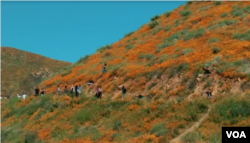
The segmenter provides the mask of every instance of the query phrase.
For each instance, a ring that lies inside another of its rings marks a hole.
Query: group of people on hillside
[[[74,96],[74,92],[76,97],[79,97],[82,91],[82,87],[80,83],[79,85],[72,85],[70,91],[68,89],[66,84],[64,87],[64,93],[68,95],[70,93],[72,97]],[[96,98],[101,98],[102,96],[102,90],[101,86],[96,86],[95,93]],[[42,87],[41,89],[41,93],[40,90],[37,85],[37,87],[35,89],[35,96],[43,96],[45,95],[45,91]],[[122,99],[126,99],[125,98],[127,91],[127,90],[123,84],[122,87],[117,89],[121,89],[122,91]],[[210,99],[212,98],[212,92],[210,88],[205,92],[207,94],[207,98]],[[107,64],[105,63],[103,66],[102,70],[102,74],[101,76],[106,72],[106,68]],[[58,84],[57,91],[58,95],[61,95],[62,93],[60,86]],[[94,84],[94,82],[93,80],[89,80],[86,84],[88,86]],[[18,93],[17,96],[19,98],[27,99],[27,95],[25,94],[22,95],[24,96],[20,96]],[[145,96],[139,94],[133,97],[137,98],[142,99],[145,98],[143,97]]]
[[[70,91],[67,86],[67,85],[64,86],[64,90],[62,91],[66,94],[69,94],[70,93],[73,98],[74,92],[76,97],[77,97],[81,94],[82,90],[81,92],[82,88],[81,84],[77,85],[74,85],[76,86],[72,85]],[[57,91],[58,95],[61,95],[62,93],[60,86],[58,84]]]
[[[45,95],[45,91],[42,87],[41,89],[41,93],[40,90],[38,87],[38,85],[35,89],[35,96],[40,96],[38,95],[43,96]]]

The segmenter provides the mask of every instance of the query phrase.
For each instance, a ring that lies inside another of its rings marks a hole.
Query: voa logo
[[[244,132],[244,131],[239,132],[237,131],[226,131],[227,137],[230,138],[231,138],[231,136],[234,138],[246,138],[246,136]]]

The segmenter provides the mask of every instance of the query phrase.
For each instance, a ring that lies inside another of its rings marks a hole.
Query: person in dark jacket
[[[67,94],[68,94],[67,84],[66,86],[65,84],[64,93]]]
[[[125,86],[122,86],[122,99],[124,99],[125,98],[127,89],[126,90]]]
[[[35,96],[39,96],[39,92],[40,94],[39,90],[40,91],[38,87],[38,85],[35,89]]]
[[[210,99],[212,98],[212,91],[213,90],[209,89],[205,92],[207,94],[207,98]]]
[[[79,95],[77,91],[78,91],[78,85],[76,85],[75,88],[76,97],[78,97],[78,95]]]
[[[107,64],[105,63],[103,66],[102,71],[102,75],[106,72],[106,68]]]

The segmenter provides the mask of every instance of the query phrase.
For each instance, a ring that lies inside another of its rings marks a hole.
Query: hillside
[[[1,95],[5,97],[8,93],[11,96],[18,94],[16,93],[23,94],[24,91],[27,94],[33,94],[34,87],[36,87],[40,82],[54,73],[57,72],[62,69],[71,65],[70,63],[51,59],[39,55],[24,51],[9,47],[1,47]]]
[[[24,101],[14,99],[2,102],[2,142],[16,142],[21,141],[32,142],[36,141],[43,142],[124,142],[153,143],[158,142],[162,143],[176,141],[181,142],[216,143],[221,142],[221,126],[250,126],[250,120],[250,57],[250,2],[199,2],[189,2],[185,5],[179,7],[174,10],[152,18],[150,22],[144,25],[136,31],[126,34],[124,38],[113,44],[101,47],[95,54],[83,58],[58,74],[42,82],[39,86],[45,88],[50,94],[45,97],[31,97]],[[84,93],[78,98],[71,98],[67,96],[56,97],[54,93],[57,86],[71,85],[82,84]],[[95,85],[103,86],[103,99],[97,99],[93,97]],[[121,84],[127,87],[126,101],[121,99],[121,91],[117,89]],[[208,88],[212,89],[212,99],[208,100],[205,93]],[[107,63],[107,72],[101,77],[101,68],[104,63]],[[131,97],[139,93],[146,97],[141,100],[135,100]],[[84,86],[89,79],[96,81],[94,86]],[[191,131],[183,136],[179,136],[186,131]]]

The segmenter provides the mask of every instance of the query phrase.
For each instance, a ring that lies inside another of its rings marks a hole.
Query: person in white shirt
[[[61,94],[61,90],[59,84],[57,90],[59,96]]]
[[[17,96],[18,98],[22,98],[21,97],[18,93]]]
[[[24,92],[23,94],[23,99],[26,99],[27,97],[27,96]]]

